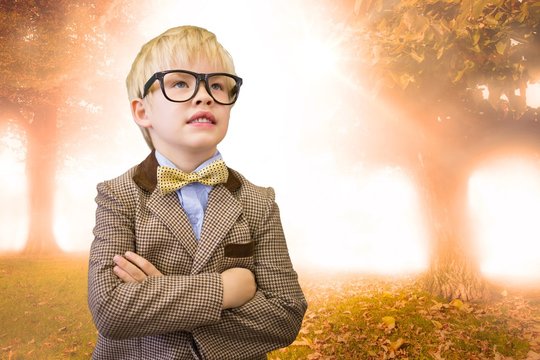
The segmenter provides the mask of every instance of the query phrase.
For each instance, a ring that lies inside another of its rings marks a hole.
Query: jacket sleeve
[[[173,275],[147,278],[143,283],[124,283],[113,272],[114,263],[112,259],[115,254],[124,254],[127,250],[136,251],[134,221],[137,204],[135,200],[130,201],[126,190],[117,190],[116,195],[107,183],[100,183],[98,187],[96,221],[94,232],[95,238],[90,249],[88,289],[89,306],[95,325],[101,335],[113,339],[123,339],[168,333],[178,331],[188,331],[201,326],[215,323],[221,319],[223,289],[220,274],[214,273],[207,273],[190,276],[181,276]]]
[[[257,292],[252,300],[240,307],[223,311],[221,319],[218,323],[193,329],[193,336],[198,347],[204,358],[211,359],[225,359],[222,354],[235,354],[235,359],[248,359],[259,358],[268,352],[278,348],[286,346],[293,342],[299,332],[307,305],[290,260],[277,206],[274,200],[274,191],[269,187],[265,212],[259,227],[253,234],[255,244],[255,276],[257,284]]]

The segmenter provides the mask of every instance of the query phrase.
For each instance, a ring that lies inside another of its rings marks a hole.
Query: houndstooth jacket
[[[142,163],[115,179],[98,184],[96,222],[89,260],[89,306],[99,335],[93,355],[93,359],[217,359],[221,360],[266,359],[266,352],[289,345],[298,334],[307,305],[289,257],[273,189],[254,186],[237,172],[230,169],[227,183],[218,185],[210,192],[200,240],[196,240],[190,224],[174,192],[163,196],[157,189],[157,161],[153,151]],[[220,273],[231,267],[246,267],[255,274],[257,289],[254,298],[241,307],[222,311],[222,286]],[[135,252],[151,262],[164,276],[147,278],[143,283],[125,283],[113,274],[113,256],[128,251]]]

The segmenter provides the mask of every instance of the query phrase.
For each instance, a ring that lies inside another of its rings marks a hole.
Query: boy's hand
[[[162,276],[161,272],[154,267],[151,263],[142,257],[132,252],[128,251],[124,256],[119,255],[115,255],[113,259],[116,265],[113,269],[115,275],[125,282],[142,282],[149,276]]]
[[[243,268],[232,268],[225,271],[221,274],[223,286],[223,309],[235,308],[245,304],[254,297],[257,288],[254,275],[250,270]]]

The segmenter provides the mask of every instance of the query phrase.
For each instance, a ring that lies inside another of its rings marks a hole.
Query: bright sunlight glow
[[[0,227],[0,251],[19,251],[24,245],[28,231],[27,201],[26,192],[25,155],[21,149],[24,149],[23,139],[15,132],[9,131],[0,138],[0,190],[0,204],[0,217],[2,224]]]
[[[526,95],[527,105],[533,108],[539,108],[540,106],[540,82],[538,83],[528,84]]]
[[[420,217],[419,201],[417,191],[406,174],[399,168],[385,167],[377,169],[358,169],[354,173],[337,177],[330,175],[322,176],[321,183],[332,183],[331,188],[324,191],[319,191],[315,199],[306,194],[306,198],[299,199],[304,208],[300,209],[294,223],[309,224],[309,228],[298,229],[306,239],[302,252],[303,257],[300,262],[324,269],[346,271],[358,271],[390,274],[421,271],[427,267],[427,238],[423,230],[425,225]],[[332,170],[330,161],[322,165]],[[294,224],[290,222],[288,228],[295,229]]]
[[[494,160],[479,169],[469,179],[469,200],[476,229],[476,235],[480,250],[482,271],[488,275],[501,277],[540,278],[540,222],[538,218],[540,211],[540,168],[538,160],[528,159],[521,156],[510,156]]]
[[[108,39],[120,42],[114,55],[115,69],[110,69],[121,85],[133,59],[143,43],[172,26],[192,24],[204,27],[215,33],[234,58],[237,72],[245,80],[240,100],[233,108],[227,138],[219,147],[228,165],[240,171],[255,184],[275,188],[291,256],[296,266],[310,266],[327,269],[391,273],[423,270],[427,263],[425,227],[420,216],[417,192],[410,179],[401,169],[388,167],[365,168],[360,157],[362,142],[359,135],[357,147],[341,144],[349,131],[360,131],[365,121],[370,121],[378,114],[371,100],[362,93],[359,85],[351,79],[349,67],[342,63],[346,57],[342,51],[344,33],[329,16],[324,6],[315,6],[308,0],[294,1],[253,2],[248,0],[180,2],[172,0],[157,0],[150,5],[139,3],[142,20],[133,29],[129,39]],[[60,246],[65,251],[87,251],[93,238],[95,185],[99,182],[119,175],[142,160],[149,153],[141,136],[130,118],[129,108],[123,88],[119,90],[103,89],[112,98],[119,98],[117,109],[112,110],[104,106],[96,110],[105,121],[94,126],[95,137],[106,137],[111,140],[102,146],[78,146],[79,153],[67,152],[73,160],[69,162],[62,161],[57,176],[58,191],[55,201],[55,217],[54,230]],[[91,100],[80,94],[85,103]],[[350,169],[351,163],[358,168]]]

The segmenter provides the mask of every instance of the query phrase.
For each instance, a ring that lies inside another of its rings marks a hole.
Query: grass
[[[532,359],[540,352],[540,297],[527,297],[517,294],[505,296],[491,303],[477,304],[450,303],[423,292],[410,279],[362,278],[357,275],[331,276],[301,277],[301,283],[310,305],[297,340],[288,348],[274,351],[268,358],[275,360],[298,359],[468,359]],[[87,291],[86,287],[87,261],[85,257],[62,257],[39,259],[12,256],[0,258],[0,359],[88,359],[95,343],[96,332],[87,307]]]
[[[540,359],[540,302],[536,299],[527,299],[522,296],[502,296],[494,302],[473,304],[456,301],[448,302],[424,292],[412,280],[404,279],[360,278],[356,275],[302,281],[310,304],[301,332],[296,341],[288,348],[275,351],[270,355],[270,359],[447,359]]]
[[[94,347],[96,332],[86,305],[87,291],[87,259],[82,257],[77,258],[59,257],[44,259],[34,259],[23,257],[2,257],[0,261],[0,347],[0,359],[88,359]]]

